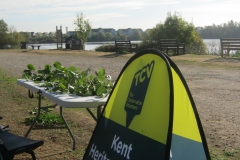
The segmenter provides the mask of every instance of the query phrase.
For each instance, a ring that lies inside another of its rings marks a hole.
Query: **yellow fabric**
[[[173,134],[174,134],[193,140],[200,142],[202,142],[195,115],[194,114],[192,106],[189,98],[185,88],[181,80],[173,68],[172,70],[173,79],[174,85],[174,117],[173,130]]]
[[[154,67],[152,68],[152,73],[148,88],[141,112],[140,114],[135,116],[130,124],[129,129],[133,130],[139,133],[162,143],[166,145],[167,133],[168,135],[169,111],[169,103],[170,99],[169,80],[168,72],[166,63],[160,56],[153,54],[147,54],[135,59],[128,67],[127,67],[117,83],[115,88],[109,100],[103,115],[107,118],[123,126],[126,126],[126,120],[127,114],[124,108],[127,100],[134,76],[141,68],[144,76],[139,76],[139,82],[144,81],[148,74],[147,72],[151,71],[151,67],[147,69],[142,69],[147,65],[154,61]]]

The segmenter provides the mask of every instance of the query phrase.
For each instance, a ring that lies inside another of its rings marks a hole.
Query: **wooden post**
[[[61,45],[61,50],[62,48],[62,26],[60,26],[60,29],[61,33],[60,35],[61,39],[61,43],[60,41]]]
[[[58,27],[56,25],[56,33],[57,45],[57,50],[58,48]]]
[[[222,38],[220,39],[221,43],[221,57],[223,57],[223,47]]]

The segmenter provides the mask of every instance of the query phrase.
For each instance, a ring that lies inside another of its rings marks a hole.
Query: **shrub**
[[[108,52],[115,52],[116,50],[115,49],[115,45],[109,44],[105,45],[99,46],[95,48],[95,51]]]
[[[231,57],[235,57],[240,58],[240,51],[237,51],[233,54],[231,54]]]
[[[176,13],[172,15],[173,14],[169,13],[164,23],[160,23],[156,25],[156,26],[143,36],[143,40],[141,45],[140,45],[139,49],[145,49],[145,47],[152,48],[152,47],[157,48],[159,48],[158,42],[162,39],[177,39],[180,43],[185,43],[186,47],[186,53],[197,54],[207,54],[207,50],[206,46],[192,23],[189,23],[184,20],[180,15]]]

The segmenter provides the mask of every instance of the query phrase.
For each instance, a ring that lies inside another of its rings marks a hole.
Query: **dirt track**
[[[188,59],[187,55],[172,58],[176,63],[183,74],[186,80],[192,94],[197,107],[207,139],[208,144],[210,148],[221,148],[221,150],[240,150],[240,113],[239,115],[240,107],[240,59],[232,59],[230,60],[225,58],[211,57],[205,57],[205,59],[198,58],[198,60]],[[115,80],[129,57],[121,57],[115,54],[109,55],[102,54],[101,56],[81,56],[81,54],[44,54],[24,52],[6,52],[0,51],[0,68],[10,73],[9,74],[20,78],[23,70],[26,69],[27,64],[31,63],[37,67],[42,67],[46,64],[52,64],[56,61],[60,61],[63,65],[80,67],[84,69],[90,68],[94,71],[102,67],[106,69],[107,73],[111,75]]]

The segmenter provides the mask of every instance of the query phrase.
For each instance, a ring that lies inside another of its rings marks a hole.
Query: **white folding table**
[[[67,93],[61,94],[63,93],[53,92],[49,92],[46,87],[40,87],[41,83],[37,84],[32,81],[24,79],[17,79],[17,84],[24,87],[28,89],[29,98],[33,98],[33,94],[30,92],[34,92],[39,95],[38,100],[38,113],[36,117],[25,135],[26,138],[31,131],[31,130],[36,129],[59,129],[66,128],[69,132],[73,140],[73,150],[75,150],[75,139],[67,123],[62,114],[62,109],[65,108],[86,108],[87,110],[95,120],[96,122],[101,113],[101,109],[107,101],[107,96],[106,98],[102,98],[95,96],[90,96],[84,97],[73,95],[71,95]],[[60,115],[65,125],[66,126],[60,127],[38,127],[34,126],[40,114],[40,109],[53,108],[57,106],[58,104],[60,107]],[[41,104],[42,96],[47,98],[51,100],[51,101],[55,103],[55,105],[51,106],[41,106]],[[97,108],[97,117],[91,112],[90,108]]]

